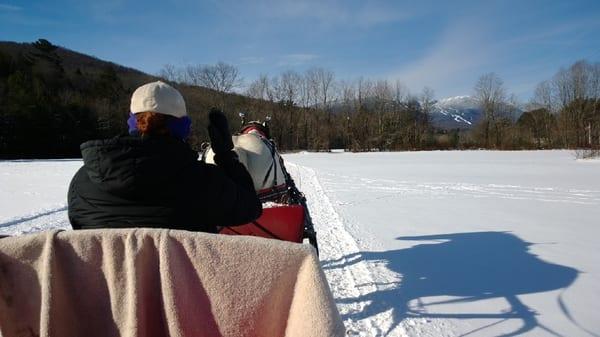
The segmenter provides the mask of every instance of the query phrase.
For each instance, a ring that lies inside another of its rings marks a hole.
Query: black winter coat
[[[228,226],[242,224],[255,220],[262,213],[262,206],[255,192],[251,178],[244,166],[236,160],[229,160],[223,168],[197,161],[199,155],[186,144],[172,137],[160,137],[120,136],[112,139],[89,141],[81,145],[84,166],[76,173],[70,185],[68,195],[68,216],[74,229],[138,227],[157,227],[209,232],[216,232],[217,226]]]

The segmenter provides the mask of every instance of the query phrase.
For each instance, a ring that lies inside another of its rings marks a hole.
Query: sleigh
[[[271,203],[267,202],[263,203],[263,213],[258,219],[250,223],[244,225],[232,227],[225,227],[221,228],[220,233],[230,235],[245,235],[256,236],[281,240],[292,242],[301,243],[306,239],[315,249],[318,254],[318,245],[314,228],[305,199],[302,193],[298,191],[294,184],[286,193],[290,195],[289,203]]]
[[[279,154],[275,144],[270,138],[267,122],[252,122],[245,124],[237,135],[233,137],[236,151],[241,161],[248,169],[253,179],[257,193],[263,205],[263,213],[258,219],[250,223],[238,226],[220,228],[219,233],[229,235],[245,235],[262,237],[298,243],[306,241],[313,246],[318,254],[318,245],[313,223],[303,193],[297,188],[293,179],[286,169],[283,158]],[[202,159],[211,164],[214,154],[209,147],[206,147]]]

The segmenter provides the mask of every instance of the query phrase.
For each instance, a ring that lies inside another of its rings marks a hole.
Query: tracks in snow
[[[52,208],[39,211],[31,214],[15,218],[4,220],[0,220],[0,235],[18,235],[53,229],[69,229],[70,226],[67,215],[67,207],[65,203]]]
[[[393,320],[392,313],[387,312],[372,316],[364,315],[359,315],[359,319],[354,320],[347,317],[353,314],[362,313],[370,303],[366,301],[361,301],[360,298],[381,290],[379,285],[399,281],[384,266],[370,265],[363,261],[356,255],[361,250],[356,240],[347,229],[347,224],[337,212],[319,181],[316,174],[312,169],[286,162],[286,167],[294,178],[300,190],[305,194],[318,236],[320,251],[320,259],[339,310],[344,320],[348,336],[407,336],[405,325],[413,326],[414,322],[407,321],[396,325]],[[327,268],[327,266],[338,266],[335,268]]]
[[[376,179],[330,174],[323,175],[323,184],[332,191],[349,191],[382,193],[379,196],[338,203],[342,205],[352,205],[373,202],[383,199],[407,196],[420,196],[428,198],[440,198],[452,196],[465,196],[475,198],[484,198],[491,197],[505,199],[578,204],[600,205],[600,191],[593,190],[562,189],[547,187],[532,187],[497,184],[482,184],[442,182],[422,183],[384,179]]]

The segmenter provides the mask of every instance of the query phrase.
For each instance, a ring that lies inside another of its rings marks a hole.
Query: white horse
[[[248,132],[236,136],[232,136],[234,146],[234,150],[237,154],[241,163],[247,168],[252,178],[256,192],[261,196],[284,190],[286,186],[286,181],[281,163],[280,156],[273,144],[257,130],[249,130]],[[214,153],[211,148],[208,148],[205,154],[205,163],[214,164]]]

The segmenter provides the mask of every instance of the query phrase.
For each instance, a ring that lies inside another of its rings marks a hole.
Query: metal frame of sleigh
[[[255,121],[245,123],[245,113],[239,113],[242,120],[242,127],[240,131],[233,139],[239,136],[252,134],[259,139],[270,154],[269,163],[265,168],[264,172],[257,172],[263,176],[262,184],[255,182],[255,186],[260,185],[265,186],[268,180],[275,182],[257,190],[259,198],[263,204],[263,213],[258,219],[250,223],[238,226],[221,228],[219,233],[230,235],[245,235],[262,237],[298,243],[302,243],[306,239],[315,249],[318,255],[318,246],[316,234],[304,194],[298,189],[293,179],[286,169],[283,158],[278,153],[276,145],[270,137],[268,124],[270,117],[266,118],[262,123]],[[211,162],[211,147],[207,144],[203,146],[202,161]],[[278,177],[278,171],[284,177]],[[254,180],[261,178],[253,176]],[[278,180],[284,183],[277,184]]]

